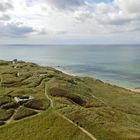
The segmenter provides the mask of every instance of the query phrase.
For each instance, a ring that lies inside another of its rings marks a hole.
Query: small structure
[[[18,103],[22,103],[30,100],[34,98],[32,96],[22,95],[24,96],[20,96],[14,97],[14,100]]]
[[[12,60],[12,64],[16,64],[18,60],[17,59],[13,59],[15,60]]]

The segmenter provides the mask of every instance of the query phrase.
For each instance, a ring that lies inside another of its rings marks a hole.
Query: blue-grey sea
[[[15,59],[16,58],[20,60],[28,61],[37,63],[46,66],[51,66],[57,68],[58,65],[61,70],[68,72],[69,73],[70,73],[81,76],[91,76],[102,80],[106,82],[125,87],[134,88],[140,87],[140,45],[0,45],[0,59],[9,60]]]

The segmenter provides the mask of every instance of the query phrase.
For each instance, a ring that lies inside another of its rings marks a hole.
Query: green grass
[[[79,96],[75,94],[69,94],[69,92],[65,89],[63,89],[55,87],[53,89],[52,87],[49,91],[50,95],[56,97],[64,97],[73,102],[77,104],[82,106],[82,105],[86,104],[86,101],[85,101]]]
[[[12,101],[11,100],[8,96],[3,96],[1,97],[0,98],[0,106],[1,106]]]
[[[13,115],[14,111],[13,109],[9,110],[0,109],[0,121],[6,121],[7,120]]]
[[[24,106],[30,108],[40,110],[46,110],[49,106],[50,104],[48,100],[46,99],[33,99],[24,104]]]
[[[33,118],[22,120],[19,122],[15,122],[6,126],[0,128],[0,138],[6,140],[12,140],[10,139],[17,140],[90,140],[86,135],[82,133],[79,129],[68,122],[62,118],[52,111],[47,111],[38,116],[33,117]]]
[[[81,126],[95,136],[99,140],[136,140],[140,139],[140,93],[132,92],[123,88],[108,84],[94,78],[73,76],[68,75],[49,67],[42,67],[35,64],[30,63],[20,62],[14,65],[9,62],[5,61],[0,62],[0,118],[2,118],[0,121],[0,125],[3,125],[0,128],[0,139],[9,140],[13,139],[16,140],[39,140],[37,139],[46,140],[88,140],[89,138],[81,131],[58,115],[57,111],[62,115],[64,115],[75,123]],[[13,97],[17,96],[20,95],[28,95],[35,98],[19,107],[16,112],[16,109]],[[10,117],[7,117],[9,113],[9,108],[13,108],[16,113],[14,114],[14,118],[19,121],[12,121],[8,124],[2,124]],[[47,92],[48,96],[52,99],[54,105],[54,109],[50,109],[50,102],[46,99],[45,92],[45,81],[48,87]],[[40,110],[41,108],[40,114],[33,116],[29,116],[36,114],[35,109]],[[18,78],[16,74],[18,72],[20,74]]]
[[[10,109],[15,109],[19,107],[19,103],[15,102],[11,102],[6,104],[5,104],[0,107],[3,109],[7,109],[5,110]]]
[[[33,110],[23,107],[20,107],[17,111],[15,115],[14,113],[13,119],[15,120],[19,120],[24,118],[27,117],[37,114],[37,112]]]

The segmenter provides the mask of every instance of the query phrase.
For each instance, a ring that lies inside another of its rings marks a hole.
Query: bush
[[[30,108],[40,110],[46,110],[49,106],[49,101],[44,99],[33,99],[24,104],[24,106]]]
[[[35,111],[24,107],[20,107],[16,113],[13,118],[15,120],[19,120],[24,118],[27,117],[37,114],[38,112]]]

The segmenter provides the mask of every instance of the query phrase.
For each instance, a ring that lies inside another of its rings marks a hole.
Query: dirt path
[[[57,114],[65,120],[67,121],[78,128],[79,129],[85,134],[92,140],[97,140],[92,134],[83,128],[79,126],[68,118],[61,114],[57,112]],[[54,108],[54,105],[52,100],[48,95],[47,90],[48,86],[47,88],[47,83],[45,83],[45,94],[46,98],[50,101],[50,104],[51,108]]]
[[[97,140],[93,135],[83,128],[79,126],[75,123],[63,115],[62,115],[58,113],[58,115],[62,117],[63,119],[68,121],[70,123],[78,128],[84,133],[92,140]]]
[[[13,118],[17,111],[17,109],[16,109],[12,116],[11,116],[9,120],[6,121],[6,124],[12,123],[10,122],[13,121]]]
[[[48,91],[47,84],[45,81],[45,94],[46,98],[50,101],[50,105],[52,109],[54,106],[52,99],[48,96],[47,91]]]

